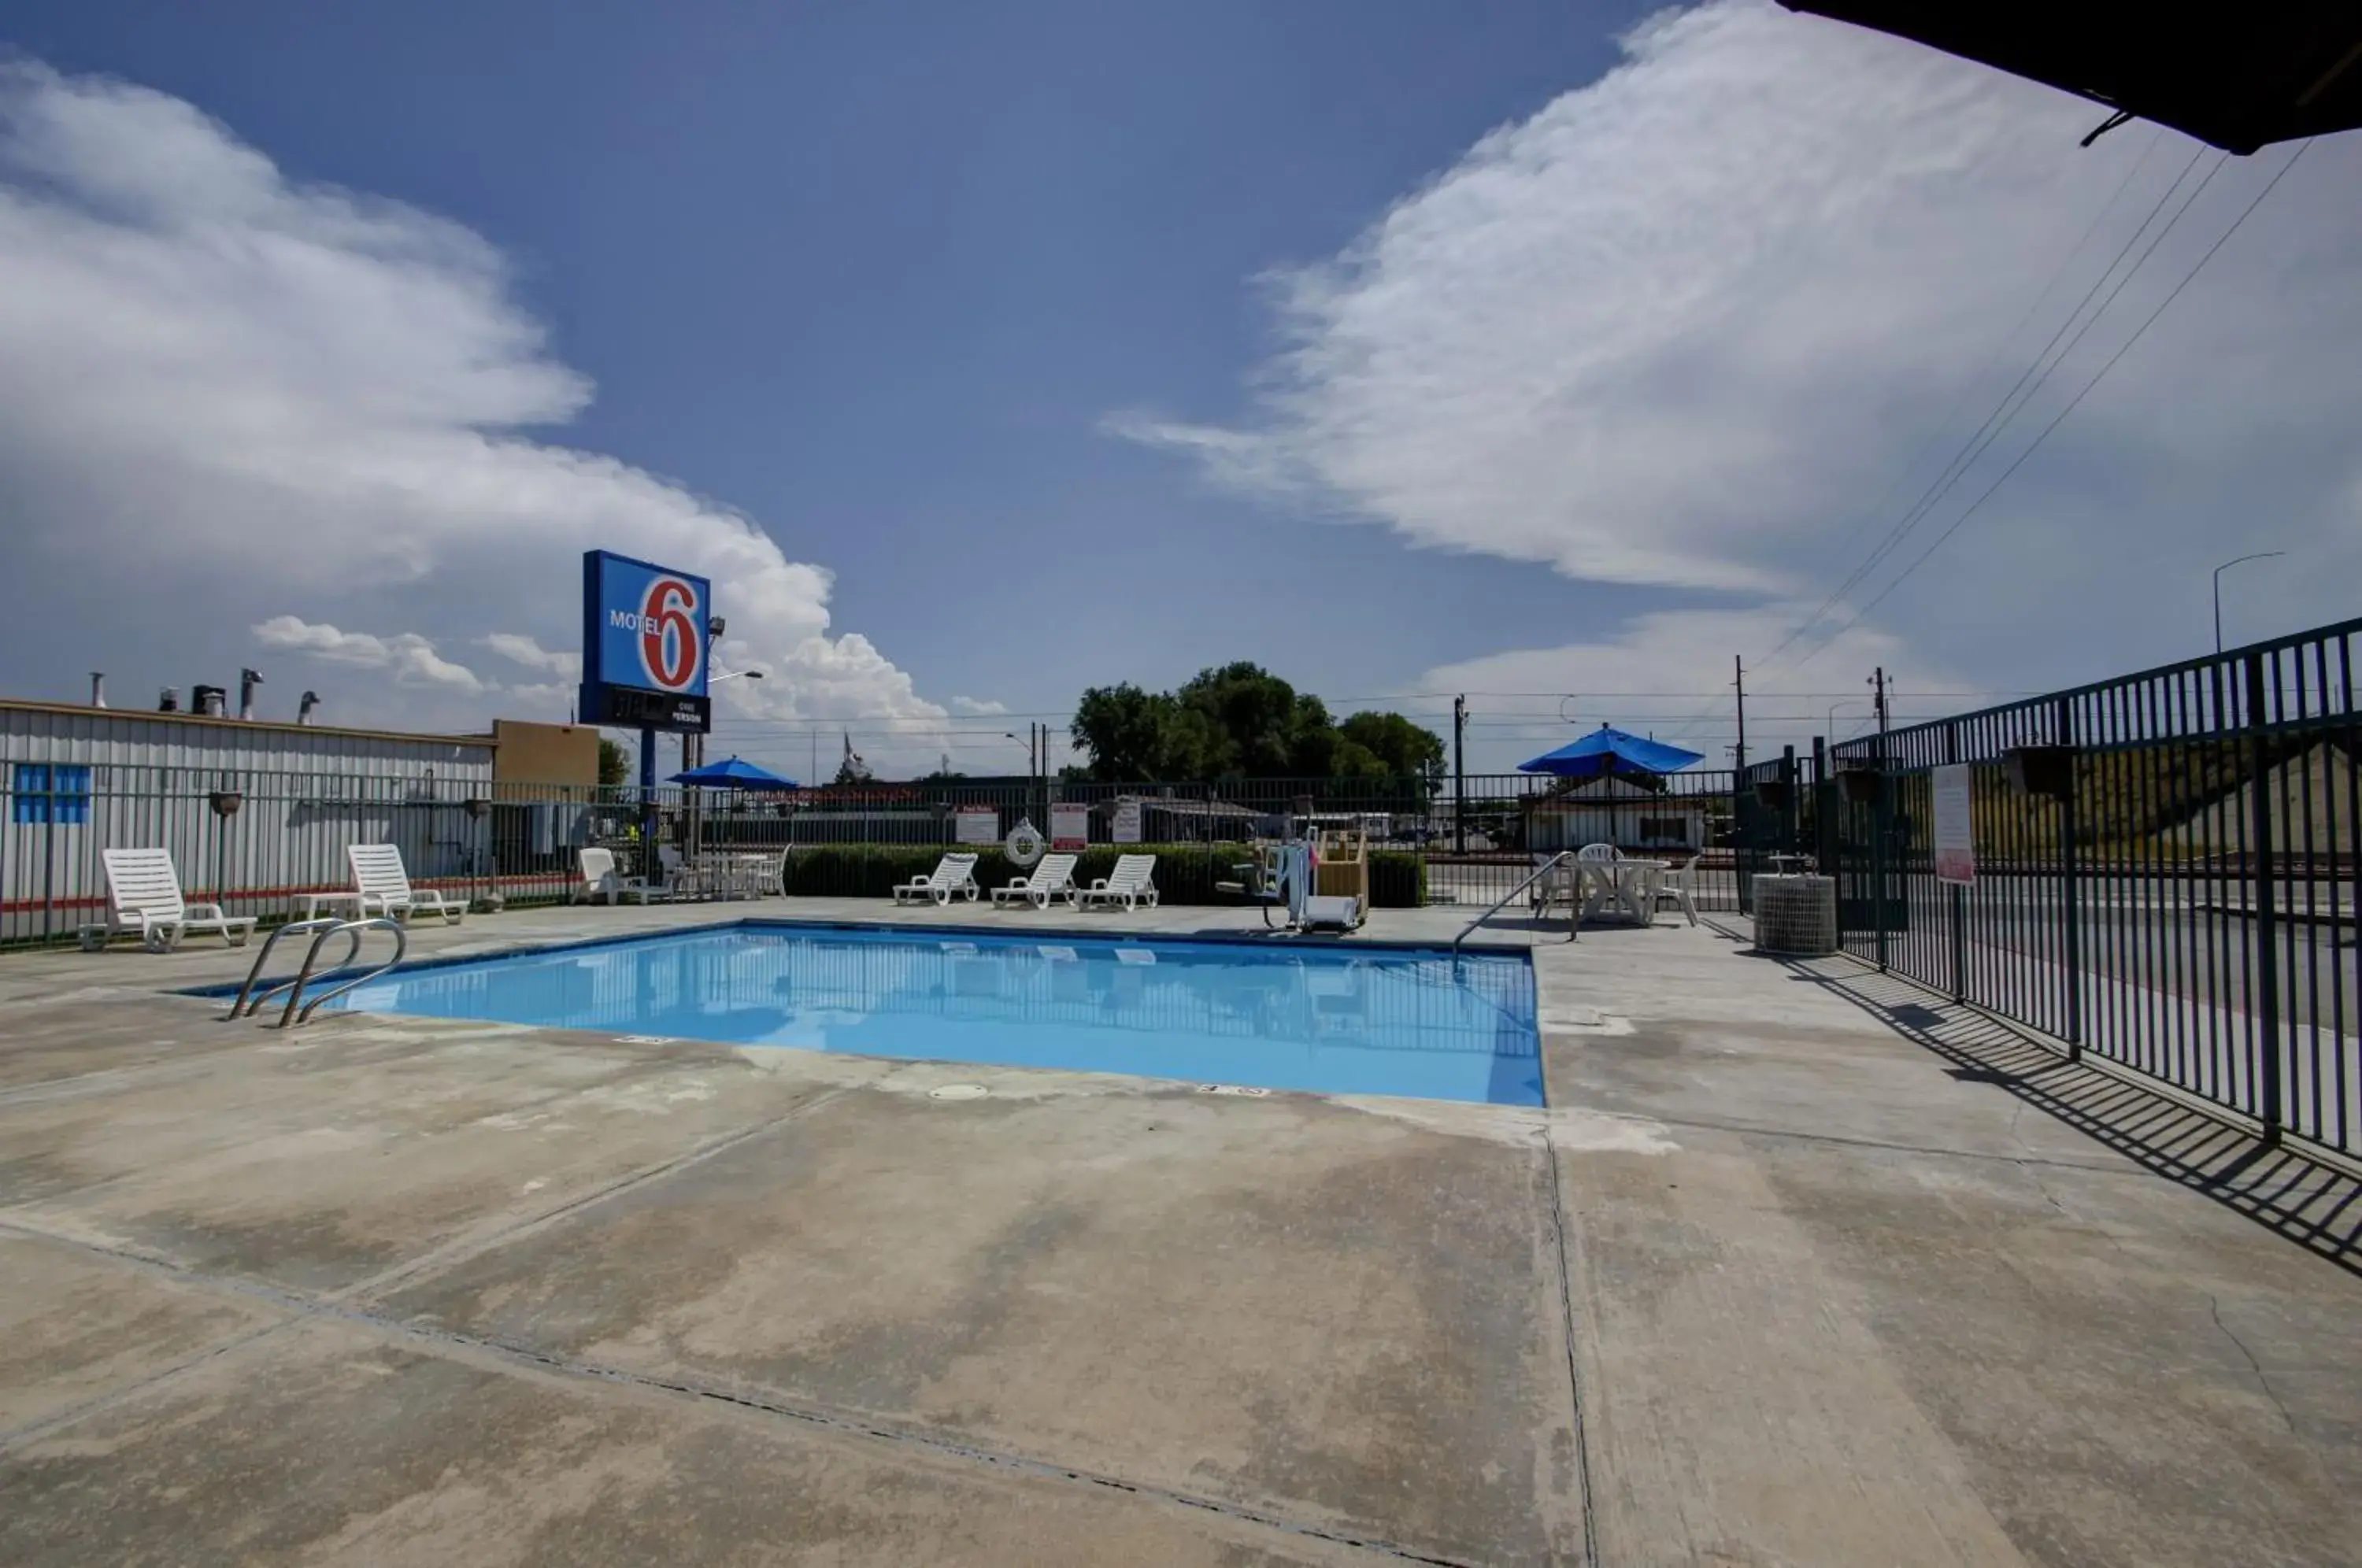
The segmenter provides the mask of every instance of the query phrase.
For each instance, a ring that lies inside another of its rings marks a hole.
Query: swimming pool
[[[1532,970],[1524,955],[1467,954],[1374,946],[1106,939],[750,922],[746,924],[405,969],[347,994],[333,1008],[885,1056],[1132,1074],[1237,1087],[1403,1096],[1529,1106],[1543,1104]]]

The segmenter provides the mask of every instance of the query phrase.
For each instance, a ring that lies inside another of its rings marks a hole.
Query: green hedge
[[[947,850],[942,845],[822,845],[796,848],[788,856],[784,876],[786,890],[790,896],[889,897],[894,886],[927,876]],[[1253,847],[1243,844],[1098,845],[1081,853],[1076,878],[1082,886],[1111,874],[1120,854],[1148,853],[1158,856],[1153,880],[1164,903],[1188,905],[1239,903],[1238,895],[1218,891],[1216,883],[1237,880],[1235,867],[1253,858]],[[1425,901],[1425,867],[1418,854],[1382,850],[1373,854],[1371,889],[1374,908],[1416,908]],[[1021,875],[999,848],[979,848],[976,877],[987,893]]]

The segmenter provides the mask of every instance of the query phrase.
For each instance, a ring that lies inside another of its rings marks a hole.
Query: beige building
[[[596,727],[495,719],[491,737],[493,747],[492,772],[495,798],[586,794],[597,788],[601,733]]]

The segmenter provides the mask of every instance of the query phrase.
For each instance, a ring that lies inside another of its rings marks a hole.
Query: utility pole
[[[1874,688],[1874,706],[1879,732],[1882,735],[1888,733],[1889,720],[1886,675],[1882,666],[1877,668],[1871,682]]]
[[[1462,694],[1455,697],[1453,720],[1454,727],[1453,757],[1455,789],[1454,831],[1455,853],[1465,855],[1464,734],[1466,723],[1466,698]]]
[[[1747,763],[1744,714],[1743,657],[1734,656],[1735,685],[1737,695],[1737,744],[1735,749],[1735,768],[1738,775],[1743,778]]]

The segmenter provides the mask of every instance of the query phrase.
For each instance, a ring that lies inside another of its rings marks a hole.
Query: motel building
[[[587,726],[497,721],[491,734],[432,734],[312,723],[312,702],[294,723],[229,715],[223,688],[197,687],[191,706],[146,711],[0,698],[0,943],[58,937],[105,914],[103,848],[165,847],[191,900],[222,898],[235,914],[284,915],[296,891],[349,886],[347,845],[395,844],[414,883],[464,889],[489,873],[495,834],[545,844],[552,873],[568,864],[579,817],[596,785],[599,731]]]

